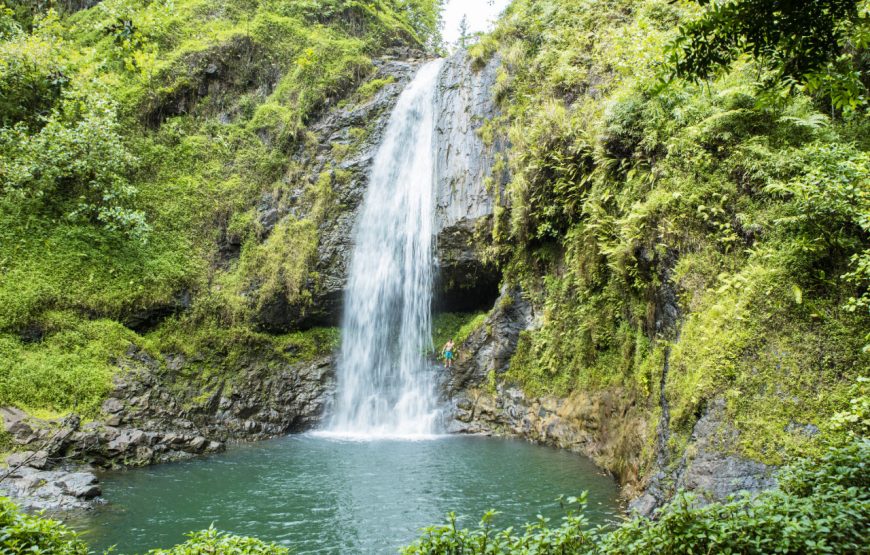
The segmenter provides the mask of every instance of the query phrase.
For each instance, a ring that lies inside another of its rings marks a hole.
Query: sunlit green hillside
[[[324,212],[328,184],[300,182],[289,155],[305,144],[307,122],[353,92],[375,71],[371,59],[393,47],[428,48],[437,41],[437,2],[427,0],[313,1],[109,0],[83,11],[37,9],[33,3],[9,2],[0,15],[0,300],[0,403],[61,412],[78,403],[80,410],[92,411],[105,393],[113,361],[132,343],[154,346],[124,326],[145,332],[153,319],[189,307],[183,321],[191,341],[204,341],[218,333],[222,344],[273,340],[265,336],[253,339],[248,313],[259,301],[249,291],[279,288],[289,297],[302,294],[317,238],[316,218]],[[314,218],[281,224],[267,243],[261,245],[253,208],[264,193],[276,195],[302,187]],[[226,257],[226,248],[240,249],[240,256]],[[360,94],[371,94],[371,83]]]

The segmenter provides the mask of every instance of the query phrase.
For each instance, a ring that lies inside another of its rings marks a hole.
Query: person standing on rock
[[[445,360],[445,368],[452,368],[454,353],[455,346],[453,340],[449,339],[442,349],[442,354]]]

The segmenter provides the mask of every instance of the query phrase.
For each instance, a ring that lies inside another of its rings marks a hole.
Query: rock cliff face
[[[386,85],[371,98],[360,103],[329,111],[309,129],[316,141],[313,147],[305,146],[295,154],[295,161],[305,174],[301,182],[315,183],[323,173],[329,174],[337,208],[319,227],[319,240],[314,268],[320,278],[307,287],[311,300],[303,305],[290,302],[284,295],[278,294],[263,303],[256,317],[262,328],[272,331],[283,331],[320,325],[333,325],[338,322],[352,249],[353,227],[367,187],[370,169],[391,112],[401,92],[414,75],[420,64],[418,53],[404,52],[409,61],[396,60],[391,57],[375,60],[376,71],[372,78],[393,81]],[[258,220],[267,235],[283,217],[306,217],[307,209],[298,205],[303,193],[301,187],[287,198],[278,199],[266,194],[258,207]]]
[[[591,458],[600,466],[612,472],[624,488],[624,495],[632,497],[640,492],[640,472],[648,421],[643,411],[638,409],[630,395],[619,389],[592,394],[577,391],[566,399],[552,396],[528,397],[520,390],[499,384],[495,389],[483,387],[471,388],[458,395],[455,402],[455,430],[470,433],[483,433],[513,436],[583,454]]]
[[[439,231],[453,226],[462,221],[472,221],[492,215],[494,202],[492,193],[496,186],[502,186],[504,177],[494,175],[495,157],[503,152],[506,145],[500,142],[490,146],[485,145],[480,133],[484,123],[499,114],[492,92],[500,62],[496,56],[482,69],[475,71],[465,51],[460,51],[445,61],[438,83],[437,107],[438,121],[436,129],[436,207]]]
[[[100,494],[92,469],[152,464],[224,450],[227,441],[261,439],[311,428],[319,421],[336,388],[332,356],[290,366],[257,352],[233,369],[231,381],[221,372],[211,378],[201,376],[201,362],[170,354],[158,359],[133,348],[118,364],[122,367],[98,420],[83,425],[77,417],[58,422],[38,420],[13,409],[4,409],[3,426],[18,453],[9,460],[9,471],[0,488],[30,509],[85,508]],[[260,305],[256,318],[264,330],[281,331],[338,323],[352,247],[353,229],[367,186],[370,168],[390,114],[400,94],[423,61],[421,53],[406,51],[375,60],[375,76],[387,84],[372,96],[329,111],[310,128],[309,140],[293,155],[294,179],[300,188],[278,198],[266,193],[257,207],[256,220],[266,237],[283,218],[303,218],[311,215],[302,200],[304,186],[328,175],[335,200],[334,208],[320,224],[314,269],[318,279],[307,286],[310,298],[303,307],[279,293]],[[446,61],[438,84],[437,173],[436,196],[442,306],[458,310],[490,306],[498,293],[499,274],[481,261],[475,235],[485,228],[493,211],[493,192],[504,183],[505,176],[493,174],[496,158],[505,144],[485,145],[479,134],[482,124],[497,114],[490,90],[495,80],[497,60],[474,72],[465,53],[461,52]],[[483,378],[492,363],[504,368],[516,344],[518,334],[530,318],[530,306],[520,300],[515,303],[502,302],[500,311],[493,319],[492,335],[476,334],[476,363],[464,365],[469,374],[451,382],[455,392]],[[238,256],[239,245],[227,237],[222,247],[223,265]],[[147,313],[131,324],[143,329],[151,327],[153,315]],[[190,302],[186,297],[167,310],[183,308]]]
[[[497,376],[505,372],[516,349],[520,333],[534,325],[534,311],[532,305],[524,299],[521,291],[517,289],[504,289],[483,324],[471,333],[461,347],[449,378],[444,387],[447,396],[455,399],[462,397],[466,390],[478,388],[490,379],[490,374]],[[463,428],[459,425],[455,431],[459,431]]]
[[[704,499],[721,500],[738,491],[756,492],[774,487],[776,483],[773,474],[776,468],[733,455],[739,433],[725,421],[725,400],[720,398],[711,403],[695,425],[687,447],[669,464],[661,464],[657,473],[653,475],[642,495],[632,501],[631,509],[643,515],[649,515],[658,507],[667,502],[677,490],[688,490],[696,492]]]
[[[485,231],[493,213],[495,201],[494,193],[503,187],[507,177],[496,165],[497,158],[508,146],[498,139],[492,146],[485,144],[480,132],[485,122],[499,115],[492,92],[500,62],[497,56],[480,70],[475,70],[465,51],[459,51],[445,62],[438,82],[436,144],[436,219],[438,227],[437,243],[439,266],[438,299],[440,308],[448,311],[469,310],[491,306],[498,292],[499,274],[494,268],[482,262],[477,246],[480,242],[479,234]]]
[[[496,58],[479,71],[473,69],[466,53],[462,50],[446,61],[438,81],[436,145],[436,186],[437,258],[439,262],[438,308],[444,310],[471,310],[490,306],[498,294],[499,274],[493,267],[484,263],[476,245],[481,243],[477,234],[486,232],[494,207],[494,192],[504,184],[507,175],[496,171],[496,157],[507,147],[502,141],[486,146],[479,132],[484,123],[498,114],[491,92],[499,62]],[[372,79],[392,80],[369,100],[331,111],[308,129],[316,139],[315,147],[305,146],[295,156],[295,161],[304,171],[303,183],[311,183],[328,173],[338,209],[320,224],[315,269],[318,279],[308,285],[309,301],[297,306],[280,293],[267,300],[258,310],[257,320],[264,329],[276,331],[336,324],[340,319],[341,306],[353,244],[353,230],[367,187],[372,163],[393,108],[400,94],[423,62],[422,54],[404,51],[405,61],[387,58],[374,61],[377,69]],[[287,198],[279,199],[266,195],[258,208],[258,220],[267,235],[282,218],[307,216],[306,209],[295,202],[304,195],[301,188]]]

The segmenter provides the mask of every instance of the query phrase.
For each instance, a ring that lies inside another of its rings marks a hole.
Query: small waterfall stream
[[[434,376],[425,355],[431,348],[431,306],[434,262],[433,258],[435,223],[435,181],[434,146],[436,86],[443,59],[425,64],[400,96],[390,118],[383,140],[374,160],[368,187],[355,232],[355,247],[351,260],[342,326],[342,345],[338,362],[338,387],[334,413],[328,432],[333,434],[367,437],[418,437],[435,433],[439,414]]]

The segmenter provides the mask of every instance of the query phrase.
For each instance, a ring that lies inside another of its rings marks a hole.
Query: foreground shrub
[[[66,555],[89,555],[93,553],[77,534],[57,521],[21,513],[16,505],[8,499],[0,497],[0,555],[35,554]],[[273,543],[268,543],[252,538],[236,536],[221,532],[212,527],[206,530],[190,533],[188,541],[169,549],[158,549],[149,551],[148,555],[287,555],[290,551]]]
[[[23,514],[19,512],[15,504],[4,498],[0,498],[0,553],[4,554],[35,553],[42,553],[56,555],[88,555],[89,551],[85,543],[74,533],[56,521]]]
[[[744,495],[733,497],[725,502],[699,506],[697,496],[684,494],[659,511],[653,521],[642,518],[631,520],[613,530],[591,529],[582,513],[569,512],[559,527],[552,527],[544,517],[526,527],[521,536],[510,529],[495,531],[492,525],[493,512],[487,513],[476,530],[455,529],[455,515],[450,515],[449,524],[427,528],[417,542],[403,550],[404,555],[433,554],[469,555],[476,554],[602,554],[621,553],[644,554],[738,553],[749,554],[788,553],[867,553],[868,545],[865,533],[870,525],[870,480],[866,463],[870,458],[870,442],[863,440],[844,448],[833,449],[820,460],[803,460],[782,471],[780,475],[781,487],[755,496]],[[585,497],[568,500],[584,506]]]
[[[150,550],[148,555],[209,555],[213,554],[230,555],[287,555],[290,551],[273,543],[268,544],[254,538],[235,536],[220,532],[213,528],[189,534],[190,539],[186,542],[167,550]]]

